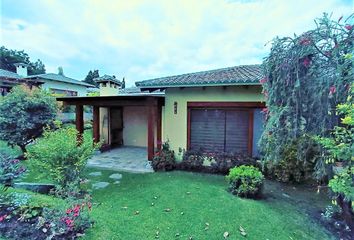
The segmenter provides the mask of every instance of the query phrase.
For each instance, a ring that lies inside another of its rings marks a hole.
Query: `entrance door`
[[[118,146],[123,145],[123,113],[122,108],[111,108],[110,111],[110,130],[111,146]]]

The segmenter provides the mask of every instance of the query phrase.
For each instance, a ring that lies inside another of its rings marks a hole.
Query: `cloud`
[[[270,45],[264,45],[277,35],[284,36],[302,32],[314,27],[314,18],[321,17],[323,12],[333,12],[334,18],[351,13],[350,2],[331,0],[324,1],[314,0],[283,1],[279,0],[255,1],[186,0],[176,1],[110,1],[94,0],[37,1],[26,5],[26,14],[15,14],[2,16],[2,41],[6,46],[17,49],[24,49],[32,55],[40,57],[46,64],[49,70],[61,65],[68,69],[64,72],[80,79],[84,78],[89,69],[100,69],[101,74],[114,74],[119,77],[127,76],[128,85],[132,85],[133,81],[168,75],[243,64],[259,63],[269,50]],[[10,11],[14,6],[9,0],[4,0],[3,12]]]

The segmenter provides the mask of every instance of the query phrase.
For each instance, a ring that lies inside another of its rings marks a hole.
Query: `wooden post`
[[[93,106],[93,137],[94,143],[98,143],[100,140],[100,122],[99,107],[97,106]]]
[[[157,133],[157,149],[160,150],[161,150],[162,142],[162,112],[162,108],[161,104],[158,104],[157,107],[156,111],[157,113],[156,125],[157,129],[156,131]]]
[[[77,138],[78,144],[81,144],[84,130],[84,122],[83,109],[83,105],[76,105],[76,128],[78,132],[78,134]]]
[[[152,160],[154,155],[154,128],[155,118],[156,112],[154,108],[153,102],[151,100],[151,103],[147,106],[148,110],[148,134],[147,138],[148,146],[148,160]]]

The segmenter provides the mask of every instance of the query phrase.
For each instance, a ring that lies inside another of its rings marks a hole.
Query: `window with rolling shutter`
[[[197,150],[201,149],[207,152],[235,152],[248,153],[249,121],[249,110],[221,109],[212,109],[206,108],[204,109],[191,109],[190,114],[190,148],[193,150]]]

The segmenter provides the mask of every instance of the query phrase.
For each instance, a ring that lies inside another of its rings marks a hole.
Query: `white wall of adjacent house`
[[[63,94],[72,92],[76,92],[77,94],[77,96],[86,96],[87,94],[87,87],[82,85],[73,84],[55,81],[52,81],[44,80],[45,82],[42,86],[42,88],[49,91],[54,91],[52,92],[58,93],[62,92]]]
[[[24,77],[26,77],[28,74],[28,70],[26,65],[25,65],[20,64],[16,66],[16,73],[21,76]]]
[[[100,83],[100,88],[99,86],[100,92],[100,96],[115,96],[119,94],[120,86],[118,84],[111,82],[106,82],[104,83]]]

